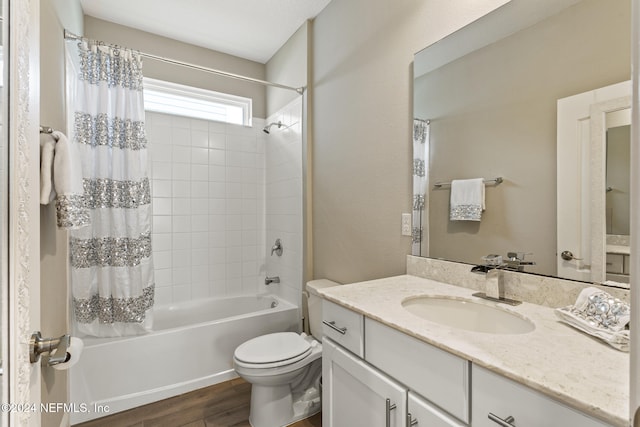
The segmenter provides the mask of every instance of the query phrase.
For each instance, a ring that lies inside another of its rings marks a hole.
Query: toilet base
[[[265,427],[286,426],[298,421],[316,414],[321,410],[320,393],[316,387],[311,387],[303,393],[299,395],[292,395],[290,386],[286,385],[275,387],[266,387],[254,384],[251,391],[251,407],[249,421],[252,427]]]

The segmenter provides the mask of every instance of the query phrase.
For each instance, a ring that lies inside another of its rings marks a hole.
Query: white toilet
[[[310,416],[320,411],[320,379],[322,368],[321,359],[322,347],[321,343],[322,327],[321,300],[317,294],[317,289],[339,285],[338,283],[323,279],[307,282],[309,326],[312,336],[290,332],[273,333],[254,338],[238,346],[234,353],[234,367],[239,376],[252,384],[249,422],[254,427],[270,427],[285,426]]]

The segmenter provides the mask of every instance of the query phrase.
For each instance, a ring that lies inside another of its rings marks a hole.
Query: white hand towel
[[[576,304],[556,309],[555,313],[562,321],[579,330],[602,340],[616,349],[627,352],[629,351],[629,337],[630,308],[628,304],[597,288],[590,287],[582,290],[577,299]]]
[[[56,195],[56,206],[58,226],[71,229],[75,229],[83,227],[89,224],[90,220],[89,211],[85,201],[80,156],[76,145],[68,140],[64,134],[58,131],[55,131],[51,134],[56,141],[53,165],[53,176]]]
[[[474,178],[476,179],[458,180],[452,180],[451,185],[450,210],[450,221],[481,221],[482,212],[485,208],[485,187],[483,178]]]
[[[51,134],[43,133],[40,136],[40,203],[46,205],[55,199],[55,191],[53,188],[53,165],[55,145],[56,141]]]

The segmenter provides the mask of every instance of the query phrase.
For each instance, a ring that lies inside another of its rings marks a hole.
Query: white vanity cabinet
[[[446,352],[426,343],[374,320],[367,318],[365,322],[365,360],[400,382],[404,384],[410,389],[465,423],[469,423],[469,375],[470,363],[466,360]],[[452,417],[452,423],[447,425],[455,425]]]
[[[506,378],[379,322],[325,300],[323,304],[323,376],[323,427],[544,427],[555,426],[588,427],[611,427],[606,423],[586,415],[526,386]]]
[[[467,425],[457,420],[456,420],[410,390],[408,393],[407,427],[464,427]]]
[[[407,389],[351,353],[342,348],[329,339],[323,339],[323,427],[405,427],[407,399]]]
[[[445,352],[407,335],[331,302],[324,300],[323,308],[323,427],[403,427],[407,426],[444,427],[464,427],[468,421],[469,395],[469,362]],[[460,418],[463,422],[448,414],[445,410]],[[411,421],[408,416],[411,412]]]
[[[323,336],[331,338],[336,343],[360,357],[364,357],[364,317],[357,313],[329,301],[323,300],[322,305],[322,328]]]
[[[604,427],[609,425],[587,416],[525,386],[482,368],[474,365],[472,369],[473,374],[472,391],[472,409],[473,427],[504,427],[515,426],[538,427],[559,426],[594,427]]]

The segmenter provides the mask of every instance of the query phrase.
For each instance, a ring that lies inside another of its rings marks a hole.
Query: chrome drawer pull
[[[335,325],[335,321],[329,321],[323,320],[323,324],[327,326],[341,334],[344,335],[346,334],[347,328],[345,327],[339,327]]]
[[[390,398],[389,400],[387,397],[386,402],[386,427],[391,427],[391,411],[395,409],[396,409],[396,404],[391,404]]]
[[[407,413],[407,427],[413,426],[418,424],[418,420],[416,419],[412,419],[412,417],[411,413]]]
[[[492,413],[488,413],[488,418],[493,421],[499,425],[503,427],[516,427],[511,423],[515,421],[515,420],[513,416],[508,416],[507,418],[503,419],[497,416]]]

